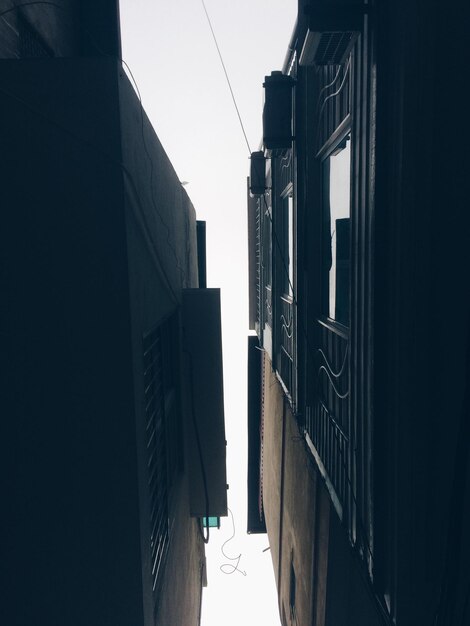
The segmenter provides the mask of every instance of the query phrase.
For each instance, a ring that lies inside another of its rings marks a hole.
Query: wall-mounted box
[[[250,191],[252,195],[263,195],[266,189],[266,159],[263,151],[252,152],[250,159]]]

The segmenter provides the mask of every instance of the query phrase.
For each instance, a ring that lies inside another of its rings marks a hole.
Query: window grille
[[[262,304],[261,297],[262,281],[261,242],[261,227],[262,217],[264,209],[262,206],[263,199],[258,198],[256,204],[256,245],[255,251],[256,265],[256,314],[257,332],[260,337],[261,329]]]
[[[178,361],[178,317],[174,315],[145,336],[143,342],[144,382],[147,454],[150,518],[151,575],[155,601],[155,613],[157,608],[158,596],[161,584],[170,541],[169,502],[170,491],[181,466],[181,431],[177,399]]]
[[[162,357],[160,329],[158,328],[144,340],[144,365],[145,403],[148,464],[148,479],[150,502],[150,531],[151,565],[153,591],[157,592],[168,550],[169,540],[167,477],[166,456],[166,443],[162,363]]]
[[[274,185],[277,191],[275,196],[274,207],[275,225],[276,231],[273,235],[276,241],[275,251],[276,291],[275,303],[276,329],[276,369],[292,401],[296,400],[296,385],[294,369],[295,320],[294,301],[294,210],[293,187],[293,158],[292,151],[288,151],[283,157],[277,158],[274,168]]]
[[[334,490],[338,512],[348,530],[352,533],[353,525],[353,517],[352,499],[353,477],[351,468],[352,456],[350,441],[351,434],[349,384],[349,334],[347,329],[317,321],[317,333],[319,346],[316,350],[314,380],[310,382],[314,387],[316,396],[312,406],[307,406],[305,410],[305,430],[318,455],[328,479],[330,487]]]

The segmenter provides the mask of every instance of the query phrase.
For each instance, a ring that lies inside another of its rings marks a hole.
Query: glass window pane
[[[282,247],[282,257],[281,262],[283,263],[282,272],[282,289],[283,295],[293,297],[292,289],[294,277],[293,268],[293,200],[292,191],[282,198],[282,227],[281,231],[282,237],[281,243]]]
[[[323,195],[324,207],[323,268],[324,296],[324,311],[330,318],[349,326],[349,263],[350,252],[349,248],[350,234],[350,142],[348,136],[324,162],[324,184]]]

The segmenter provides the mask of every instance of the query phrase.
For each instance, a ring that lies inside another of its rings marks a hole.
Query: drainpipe
[[[298,33],[298,19],[297,17],[294,27],[293,31],[286,54],[282,68],[282,74],[286,74],[289,67],[291,58],[294,51],[297,43]]]

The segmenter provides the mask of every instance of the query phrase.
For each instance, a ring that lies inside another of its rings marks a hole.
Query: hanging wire
[[[228,508],[231,518],[233,530],[232,535],[223,543],[221,547],[221,551],[223,555],[227,560],[231,561],[235,561],[235,564],[229,563],[225,563],[221,565],[219,569],[226,575],[230,575],[238,572],[244,576],[248,575],[245,571],[239,568],[239,564],[242,557],[242,553],[241,553],[235,557],[231,557],[225,552],[224,548],[227,543],[234,539],[236,533],[235,524],[234,518],[232,510]]]
[[[232,99],[238,118],[245,141],[248,149],[248,152],[251,156],[251,149],[240,113],[228,74],[218,43],[204,0],[201,0],[202,5],[207,19],[218,54],[225,76],[230,92]]]

